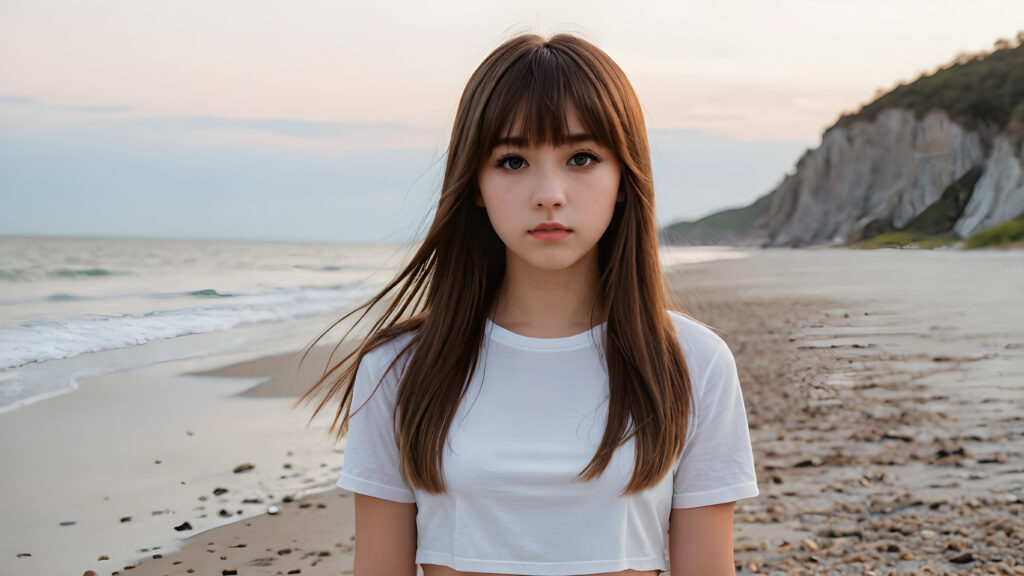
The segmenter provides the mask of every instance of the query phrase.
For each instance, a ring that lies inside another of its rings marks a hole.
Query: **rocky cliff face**
[[[976,185],[962,216],[955,224],[954,231],[963,238],[1019,216],[1024,212],[1024,143],[1016,142],[1005,136],[999,136],[996,140],[992,151],[984,164],[982,175]]]
[[[887,227],[902,228],[938,199],[945,189],[975,166],[983,166],[983,174],[954,231],[963,236],[1016,217],[1024,208],[1024,191],[1021,179],[1024,150],[1005,137],[996,138],[993,146],[991,136],[968,130],[949,119],[945,112],[937,110],[917,119],[912,111],[888,108],[871,121],[861,121],[832,128],[824,134],[821,146],[805,155],[798,164],[797,171],[772,192],[769,212],[757,221],[745,238],[745,242],[771,246],[797,246],[826,243],[843,243],[857,239],[867,230]]]
[[[853,113],[841,116],[823,135],[820,146],[807,152],[796,167],[777,188],[746,207],[724,210],[692,222],[678,222],[662,230],[662,237],[669,243],[700,244],[726,243],[767,246],[800,246],[812,244],[844,244],[890,232],[902,232],[877,240],[883,244],[891,241],[933,239],[943,243],[956,236],[966,238],[1024,215],[1024,30],[1015,41],[997,40],[992,51],[958,55],[957,59],[908,83],[901,83]],[[997,234],[1011,233],[1014,227],[1010,226]]]

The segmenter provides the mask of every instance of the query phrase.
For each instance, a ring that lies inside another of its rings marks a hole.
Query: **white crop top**
[[[445,448],[443,470],[449,494],[434,494],[409,488],[399,474],[392,411],[399,372],[410,355],[404,356],[366,405],[351,417],[338,487],[379,498],[417,505],[417,564],[442,564],[458,571],[543,575],[585,574],[628,570],[668,570],[668,535],[670,509],[704,506],[757,496],[758,491],[747,421],[734,357],[724,340],[704,326],[672,310],[671,314],[690,372],[696,403],[683,452],[671,473],[645,492],[619,497],[632,475],[634,439],[618,448],[608,468],[596,479],[586,482],[574,479],[596,453],[607,419],[608,377],[597,350],[605,324],[580,334],[559,338],[534,338],[517,334],[488,321],[479,364],[454,419]],[[366,354],[357,371],[352,408],[362,406],[390,362],[412,334],[406,334]]]

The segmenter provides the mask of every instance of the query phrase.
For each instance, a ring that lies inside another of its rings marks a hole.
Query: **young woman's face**
[[[492,226],[506,247],[508,259],[518,259],[533,267],[545,270],[567,269],[586,258],[597,258],[597,243],[611,222],[616,202],[624,199],[619,194],[620,162],[613,150],[600,145],[585,133],[575,113],[568,112],[569,143],[558,147],[522,141],[516,134],[498,144],[491,152],[478,174],[479,195],[474,201],[485,208]],[[547,230],[560,224],[565,230]]]

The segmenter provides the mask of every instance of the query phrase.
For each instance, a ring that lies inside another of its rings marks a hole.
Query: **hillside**
[[[673,244],[730,244],[768,246],[801,246],[815,244],[849,244],[896,231],[915,238],[942,238],[953,242],[1011,220],[1024,212],[1024,57],[1023,31],[1015,42],[999,41],[991,52],[963,56],[909,83],[902,83],[826,129],[819,147],[809,151],[797,162],[796,171],[774,189],[750,205],[717,212],[695,221],[674,223],[662,230],[662,241]]]

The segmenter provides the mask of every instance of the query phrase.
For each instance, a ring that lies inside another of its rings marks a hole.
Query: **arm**
[[[669,555],[672,576],[735,576],[733,533],[735,501],[755,496],[759,493],[748,427],[736,363],[733,355],[722,339],[716,337],[701,354],[694,353],[696,409],[675,474],[669,526]]]
[[[417,545],[416,513],[417,509],[416,503],[402,503],[355,493],[355,504],[356,538],[354,565],[354,576],[415,576],[417,572],[415,557]]]
[[[670,510],[669,547],[670,573],[674,576],[735,576],[733,537],[734,501],[720,504],[690,508],[677,508]]]

